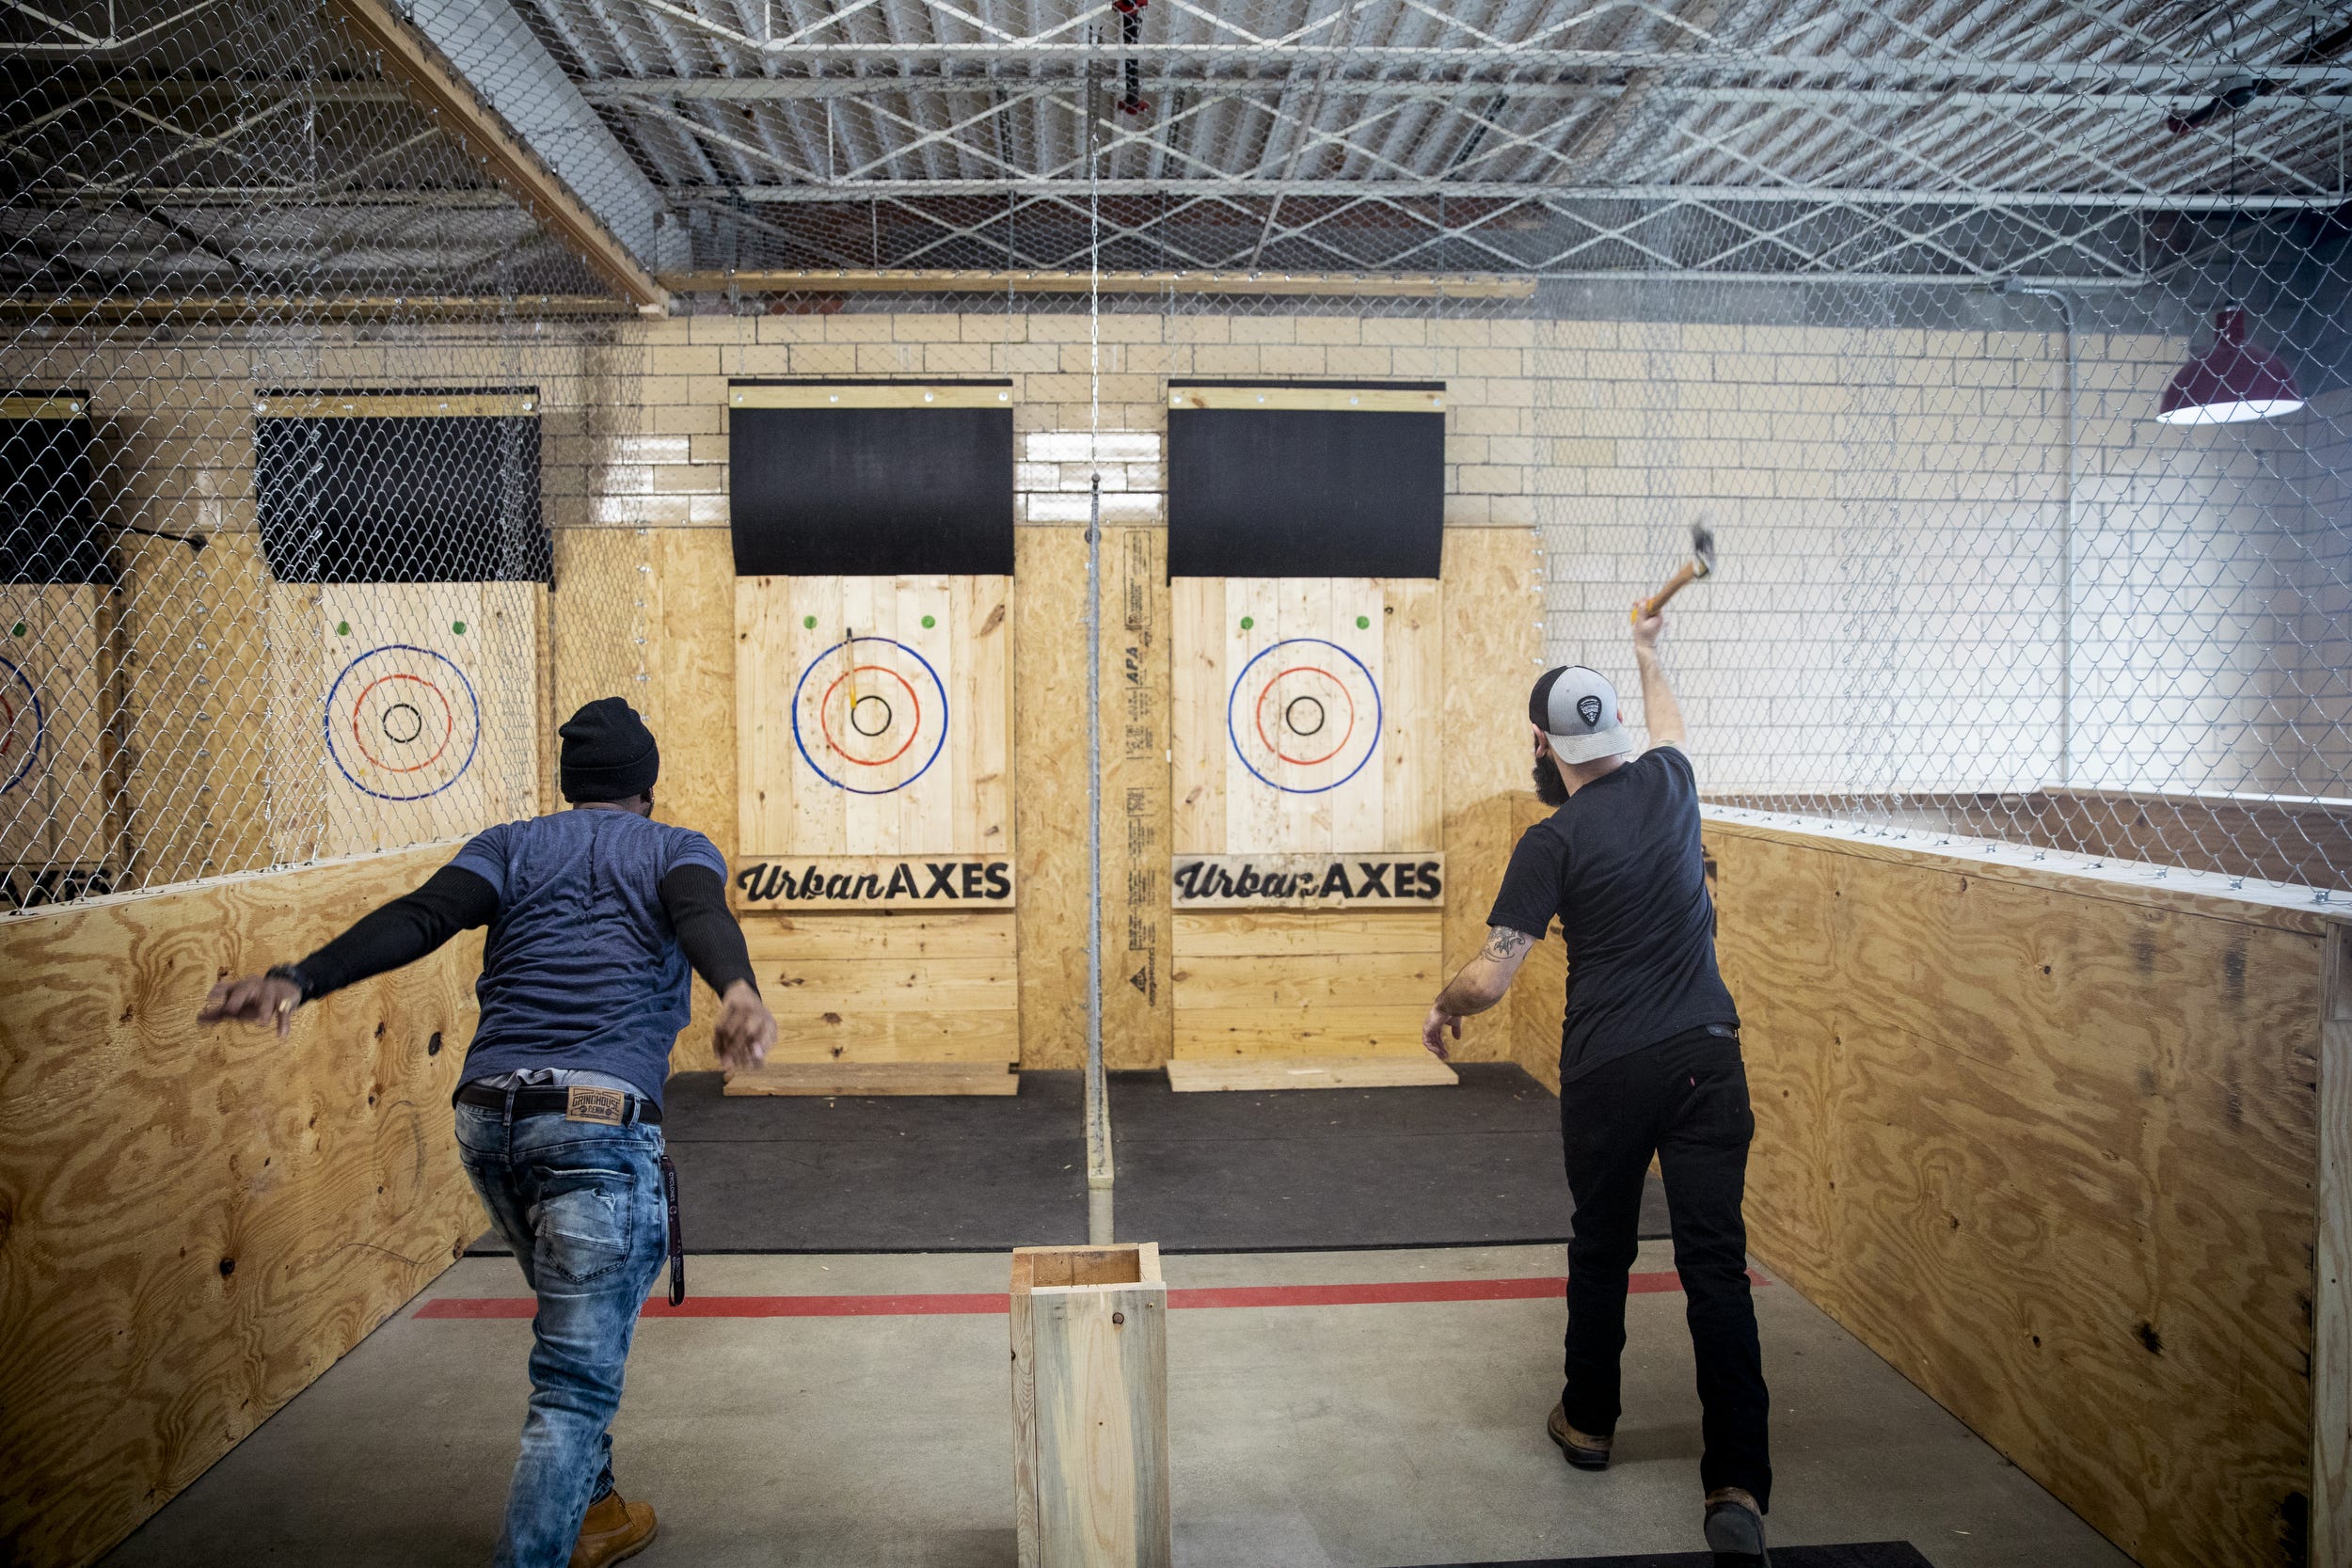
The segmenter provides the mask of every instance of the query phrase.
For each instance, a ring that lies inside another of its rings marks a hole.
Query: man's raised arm
[[[1687,751],[1687,733],[1679,705],[1672,689],[1657,648],[1663,625],[1662,614],[1655,613],[1636,619],[1632,635],[1649,739],[1652,746],[1670,745]]]

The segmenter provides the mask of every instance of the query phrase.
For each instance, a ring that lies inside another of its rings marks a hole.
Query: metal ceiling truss
[[[2301,6],[2259,0],[2258,54],[2228,58],[2198,18],[2107,0],[1810,0],[1804,12],[1734,0],[1635,0],[1504,6],[1430,0],[1152,0],[1148,30],[1108,2],[1069,8],[995,0],[511,0],[493,25],[453,0],[395,0],[637,262],[673,276],[801,268],[1075,269],[1104,261],[1136,270],[1482,271],[1521,276],[1993,281],[2018,276],[2122,287],[2179,269],[2147,229],[2195,220],[2211,245],[2232,230],[2346,212],[2352,66]],[[494,266],[522,211],[461,158],[427,156],[446,132],[366,71],[253,81],[155,71],[131,32],[0,0],[0,8],[50,29],[0,54],[54,55],[72,43],[87,61],[0,136],[0,158],[22,181],[0,227],[1,266],[22,278],[128,260],[139,276],[221,270],[267,251],[226,232],[245,209],[311,214],[339,263],[375,264],[405,212],[445,210],[456,223],[435,276],[453,288]],[[173,9],[172,25],[232,10],[208,0]],[[62,248],[17,243],[36,230],[78,236]],[[68,216],[110,206],[114,230]]]

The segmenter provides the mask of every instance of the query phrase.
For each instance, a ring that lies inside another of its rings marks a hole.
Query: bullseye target
[[[855,636],[826,648],[803,670],[796,686],[791,715],[794,738],[803,761],[827,784],[854,794],[882,795],[903,789],[924,774],[939,755],[946,738],[950,716],[943,684],[935,669],[914,649],[887,637]]]
[[[1256,654],[1240,671],[1229,693],[1227,719],[1232,746],[1244,766],[1262,782],[1285,793],[1316,794],[1341,787],[1363,768],[1378,747],[1384,719],[1379,685],[1363,662],[1339,644],[1321,639],[1302,638],[1280,641]]]
[[[470,768],[481,740],[481,717],[476,694],[462,669],[444,655],[415,645],[395,643],[372,649],[350,661],[333,682],[325,705],[325,732],[330,754],[346,780],[364,793],[387,800],[416,800],[437,795],[457,782]]]
[[[11,661],[0,657],[0,796],[12,791],[29,776],[39,757],[45,730],[44,716],[37,690],[28,673]]]

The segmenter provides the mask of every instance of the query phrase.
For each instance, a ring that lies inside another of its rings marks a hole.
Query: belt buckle
[[[565,1117],[568,1121],[594,1123],[617,1127],[623,1124],[627,1099],[621,1092],[605,1087],[572,1085],[567,1088]]]

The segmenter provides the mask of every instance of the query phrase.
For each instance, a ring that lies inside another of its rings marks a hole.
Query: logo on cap
[[[1597,694],[1588,694],[1580,698],[1577,704],[1578,714],[1588,727],[1597,726],[1599,721],[1602,709],[1602,701]]]

